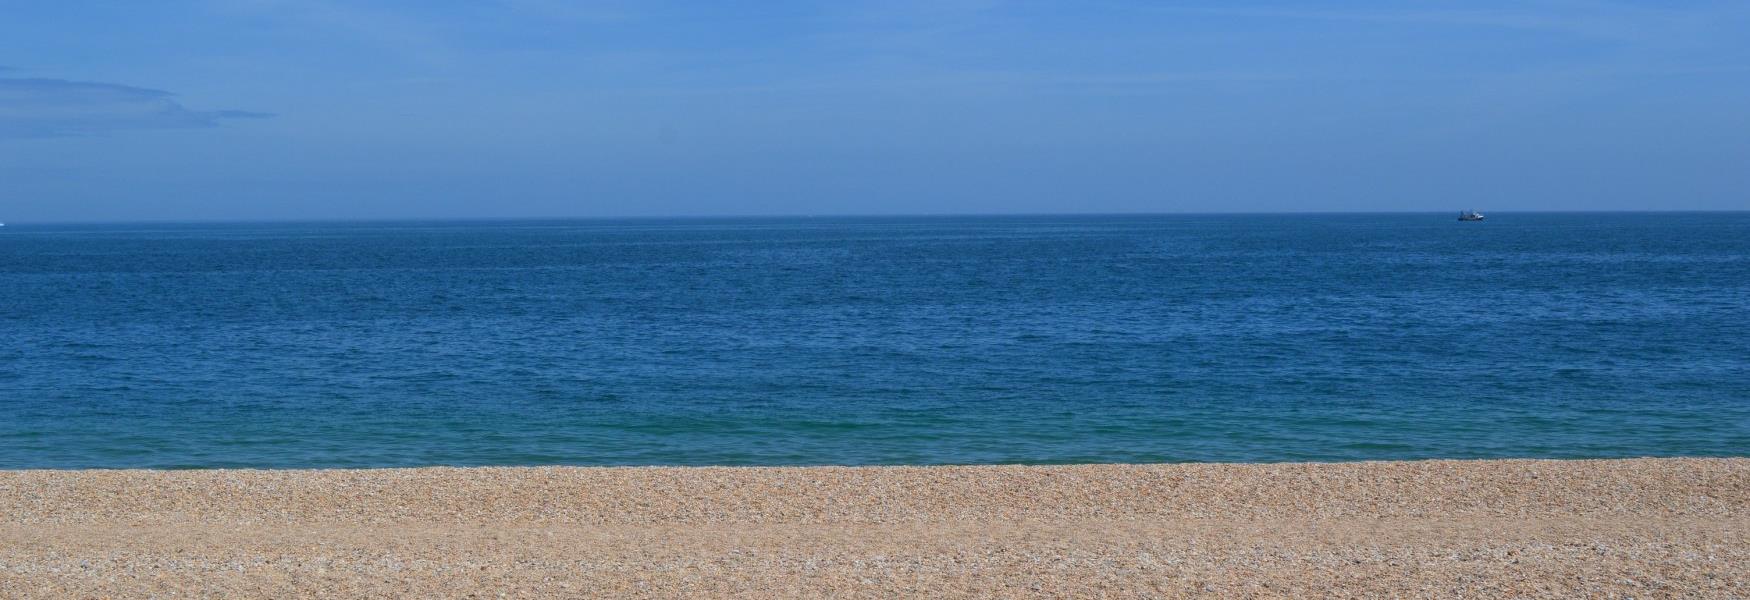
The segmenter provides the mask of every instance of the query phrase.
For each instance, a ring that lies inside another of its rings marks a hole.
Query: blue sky
[[[1750,3],[1744,2],[1047,2],[968,0],[869,2],[563,2],[559,0],[0,2],[0,221],[542,217],[664,215],[1282,211],[1750,209]]]

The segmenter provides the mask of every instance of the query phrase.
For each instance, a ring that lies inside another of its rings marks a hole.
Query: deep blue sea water
[[[1360,460],[1368,459],[1750,455],[1750,214],[1498,214],[1483,223],[1458,223],[1452,215],[1351,215],[736,219],[507,222],[9,226],[0,230],[0,467],[372,467],[447,464],[823,464]]]

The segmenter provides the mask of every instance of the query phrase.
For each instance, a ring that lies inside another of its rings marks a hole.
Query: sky
[[[197,0],[53,2],[0,0],[0,222],[893,214],[1537,210],[1747,210],[1750,195],[1750,2],[1419,1],[1007,1],[729,2],[505,0]]]

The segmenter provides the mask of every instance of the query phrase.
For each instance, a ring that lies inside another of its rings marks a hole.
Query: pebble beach
[[[0,470],[0,598],[269,597],[1096,597],[1750,597],[1750,459],[1514,460],[1337,463],[895,467],[611,468],[548,467],[339,470]]]

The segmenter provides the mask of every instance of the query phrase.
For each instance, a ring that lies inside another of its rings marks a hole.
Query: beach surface
[[[1438,597],[1750,597],[1750,459],[1638,459],[1632,460],[928,467],[620,468],[433,468],[368,470],[0,471],[0,598],[194,597],[743,597]]]

